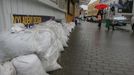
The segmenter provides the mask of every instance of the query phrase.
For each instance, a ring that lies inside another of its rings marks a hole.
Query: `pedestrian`
[[[86,21],[86,16],[84,14],[84,21]]]
[[[108,30],[109,32],[111,25],[113,27],[111,20],[108,18],[106,20],[105,18],[106,27]]]
[[[101,14],[98,14],[97,17],[98,23],[98,27],[101,28],[102,17]]]
[[[78,18],[76,16],[74,20],[75,24],[76,26],[78,23]]]

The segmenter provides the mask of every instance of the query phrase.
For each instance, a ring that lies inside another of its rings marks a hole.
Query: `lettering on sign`
[[[45,22],[51,19],[55,19],[55,17],[53,16],[45,16],[31,15],[13,15],[13,23],[23,23],[25,25],[31,25],[38,24],[44,22]]]

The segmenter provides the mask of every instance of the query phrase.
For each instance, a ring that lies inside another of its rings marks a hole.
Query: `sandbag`
[[[43,56],[40,56],[46,59],[47,60],[49,60],[49,57],[54,56],[52,55],[56,52],[60,52],[58,45],[57,47],[57,42],[55,41],[51,47],[46,51],[45,51]]]
[[[44,70],[41,63],[39,59],[35,54],[31,54],[31,55],[20,56],[16,58],[15,57],[12,61],[16,69],[17,73],[17,75],[48,75]]]
[[[72,29],[76,28],[75,27],[75,23],[73,22],[69,22],[71,23],[63,23],[63,25],[67,28],[68,32],[72,32]]]
[[[64,30],[66,35],[69,36],[70,34],[69,24],[67,23],[61,23],[63,24],[63,28]]]
[[[41,58],[41,61],[44,69],[48,72],[48,71],[52,71],[63,68],[57,63],[58,57],[59,59],[60,54],[57,50],[56,52],[52,54],[52,55],[47,58],[49,59],[47,59],[44,57]]]
[[[66,35],[64,30],[63,29],[62,25],[59,23],[56,25],[59,27],[58,32],[59,36],[60,34],[59,38],[62,43],[64,47],[68,47],[67,43],[68,39],[67,35]]]
[[[63,25],[63,29],[65,33],[66,39],[67,43],[68,42],[70,33],[67,29],[66,26]]]
[[[50,30],[49,29],[45,29],[41,30],[42,29],[35,29],[39,31],[37,32],[35,37],[36,45],[37,49],[36,47],[37,51],[35,52],[39,53],[42,53],[47,51],[55,41],[55,37],[54,33]]]
[[[63,45],[63,46],[67,47],[68,46],[67,43],[68,38],[67,35],[66,35],[64,30],[63,29],[62,25],[61,24],[54,21],[47,21],[46,23],[42,23],[39,25],[37,26],[42,26],[42,28],[48,28],[52,30],[55,34],[57,39],[59,39]]]
[[[18,56],[28,54],[37,53],[35,52],[39,53],[37,52],[48,50],[48,49],[51,45],[52,41],[52,37],[50,32],[46,31],[36,30],[26,30],[28,31],[19,32],[21,33],[16,33],[12,34],[8,32],[9,33],[5,33],[1,35],[0,42],[0,62],[6,61]]]
[[[75,28],[75,23],[74,22],[70,22],[70,26],[72,30],[73,29]]]
[[[63,45],[62,44],[60,40],[58,38],[56,41],[58,49],[60,50],[58,51],[64,51]]]
[[[48,28],[43,28],[42,26],[38,26],[37,25],[36,30],[41,30],[42,32],[46,31],[51,33],[51,44],[50,42],[51,46],[48,46],[50,47],[46,50],[43,50],[46,48],[43,49],[43,47],[40,47],[40,45],[44,46],[43,42],[44,43],[43,41],[41,45],[41,42],[39,45],[38,43],[39,47],[42,48],[42,49],[39,49],[41,50],[37,52],[37,53],[39,57],[41,57],[47,55],[53,54],[53,52],[57,51],[55,50],[59,51],[63,51],[64,50],[63,46],[59,40],[58,40],[53,32],[54,31],[52,31]],[[41,34],[40,33],[40,35],[41,35]],[[43,38],[43,37],[42,36],[42,38]],[[41,39],[41,41],[42,41],[42,40]]]
[[[7,62],[2,65],[1,63],[0,68],[0,75],[16,75],[16,71],[12,63],[11,62]]]
[[[11,32],[19,32],[25,30],[25,25],[21,23],[17,23],[13,24],[13,27],[11,28]]]

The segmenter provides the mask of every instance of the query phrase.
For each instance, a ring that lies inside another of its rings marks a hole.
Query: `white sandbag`
[[[9,34],[11,33],[5,35],[6,38],[2,37],[4,36],[0,37],[4,39],[1,40],[0,47],[0,51],[3,53],[0,53],[1,54],[3,54],[3,59],[0,60],[2,61],[3,60],[4,61],[9,60],[17,56],[21,55],[28,54],[32,53],[36,51],[33,44],[32,45],[33,39],[33,34],[23,33],[21,33],[17,34],[19,33],[13,34]],[[9,37],[10,35],[10,39]]]
[[[75,23],[74,22],[70,22],[70,26],[72,30],[73,29],[75,28]]]
[[[58,45],[57,47],[57,42],[55,41],[53,45],[46,51],[43,57],[48,60],[49,60],[50,55],[51,56],[56,52],[60,52],[59,49]]]
[[[38,33],[37,31],[35,38],[34,36],[36,43],[36,48],[37,46],[36,50],[37,48],[37,53],[42,53],[47,51],[45,50],[48,50],[51,46],[53,43],[55,39],[54,37],[55,37],[54,33],[48,29],[40,30],[42,29],[38,30]]]
[[[49,32],[51,35],[52,41],[51,39],[52,44],[57,38],[56,37],[56,34],[52,31],[54,30],[50,30],[52,29],[48,26],[44,26],[38,25],[35,27],[35,31],[36,30],[43,32]]]
[[[63,23],[63,29],[65,33],[66,36],[68,37],[70,34],[69,30],[67,29],[68,27],[67,28],[67,23]]]
[[[54,21],[48,21],[45,23],[41,23],[41,26],[45,28],[50,28],[55,34],[57,39],[59,39],[63,45],[63,46],[67,47],[68,46],[67,43],[67,39],[68,41],[67,35],[66,35],[64,30],[63,29],[62,25],[61,24]]]
[[[17,23],[13,24],[13,27],[11,28],[11,32],[19,32],[25,30],[25,25],[21,23]]]
[[[30,54],[32,55],[27,55],[18,57],[13,59],[12,61],[16,69],[17,73],[17,75],[48,75],[44,70],[41,63],[39,59],[35,54]]]
[[[68,40],[64,30],[63,29],[62,25],[59,23],[57,25],[59,29],[58,30],[58,34],[60,35],[59,38],[62,43],[64,47],[68,47],[67,43],[67,39]]]
[[[73,22],[69,22],[71,23],[64,23],[62,24],[66,27],[69,32],[72,32],[72,29],[76,28],[75,27],[75,23]]]
[[[12,63],[11,62],[7,62],[2,65],[0,65],[0,75],[16,75],[16,71]]]
[[[60,40],[58,39],[55,41],[57,42],[57,46],[59,50],[60,51],[64,51],[63,45],[62,44]]]
[[[56,62],[55,63],[47,67],[46,70],[48,72],[58,70],[63,68]],[[44,63],[44,65],[45,65],[45,64]]]
[[[58,41],[56,40],[56,37],[53,31],[48,28],[44,28],[42,26],[36,26],[36,30],[38,30],[41,31],[41,33],[37,35],[40,36],[41,35],[42,36],[42,34],[40,34],[45,32],[48,32],[51,33],[51,38],[47,38],[50,39],[51,42],[48,41],[48,43],[47,42],[44,42],[42,41],[43,39],[40,38],[41,39],[40,42],[42,42],[42,43],[39,43],[37,45],[40,45],[38,46],[39,48],[38,48],[39,50],[37,51],[37,53],[39,57],[41,57],[47,54],[50,55],[50,53],[52,53],[52,51],[55,51],[55,50],[63,50],[63,47],[60,41]],[[51,44],[49,45],[49,48],[46,49],[46,48],[44,48],[44,46],[45,44]],[[44,38],[43,36],[42,38]],[[47,37],[47,36],[46,36]],[[39,38],[39,37],[38,38]],[[39,41],[38,41],[39,42]],[[54,49],[54,50],[53,50]]]
[[[51,46],[52,40],[51,42],[52,37],[50,32],[44,31],[42,32],[40,29],[39,31],[35,30],[29,30],[27,31],[26,31],[18,33],[10,34],[12,33],[6,33],[2,36],[1,34],[0,45],[0,62],[9,60],[17,56],[28,54],[31,54],[36,52],[38,53],[42,51],[44,52],[45,50],[49,50],[47,49]]]
[[[63,24],[65,31],[69,37],[71,31],[70,24],[68,23],[63,23]]]
[[[54,52],[51,56],[50,55],[46,61],[46,58],[44,57],[42,57],[41,60],[43,67],[48,73],[48,71],[52,71],[63,68],[57,63],[57,59],[59,58],[60,54],[57,50],[55,53]]]

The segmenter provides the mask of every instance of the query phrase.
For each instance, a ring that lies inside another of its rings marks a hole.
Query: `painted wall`
[[[74,18],[75,14],[75,2],[74,4],[72,0],[68,0],[67,11],[68,9],[67,15],[66,13],[66,18],[67,22],[72,22]]]
[[[2,1],[0,0],[0,32],[3,30],[1,29],[5,27],[1,27],[3,26],[3,22],[2,19],[3,21],[2,10],[2,6],[1,8],[2,4]]]
[[[12,16],[13,14],[17,14],[32,15],[38,15],[55,16],[55,18],[61,19],[65,19],[65,12],[60,11],[45,4],[40,2],[37,0],[0,0],[0,16],[3,16],[1,17],[0,18],[0,31],[3,31],[5,29],[6,31],[10,29],[12,25]]]
[[[93,3],[88,5],[88,16],[96,16],[98,12],[98,9],[94,8],[96,4],[97,4],[101,1],[99,0],[98,0],[94,2]]]

